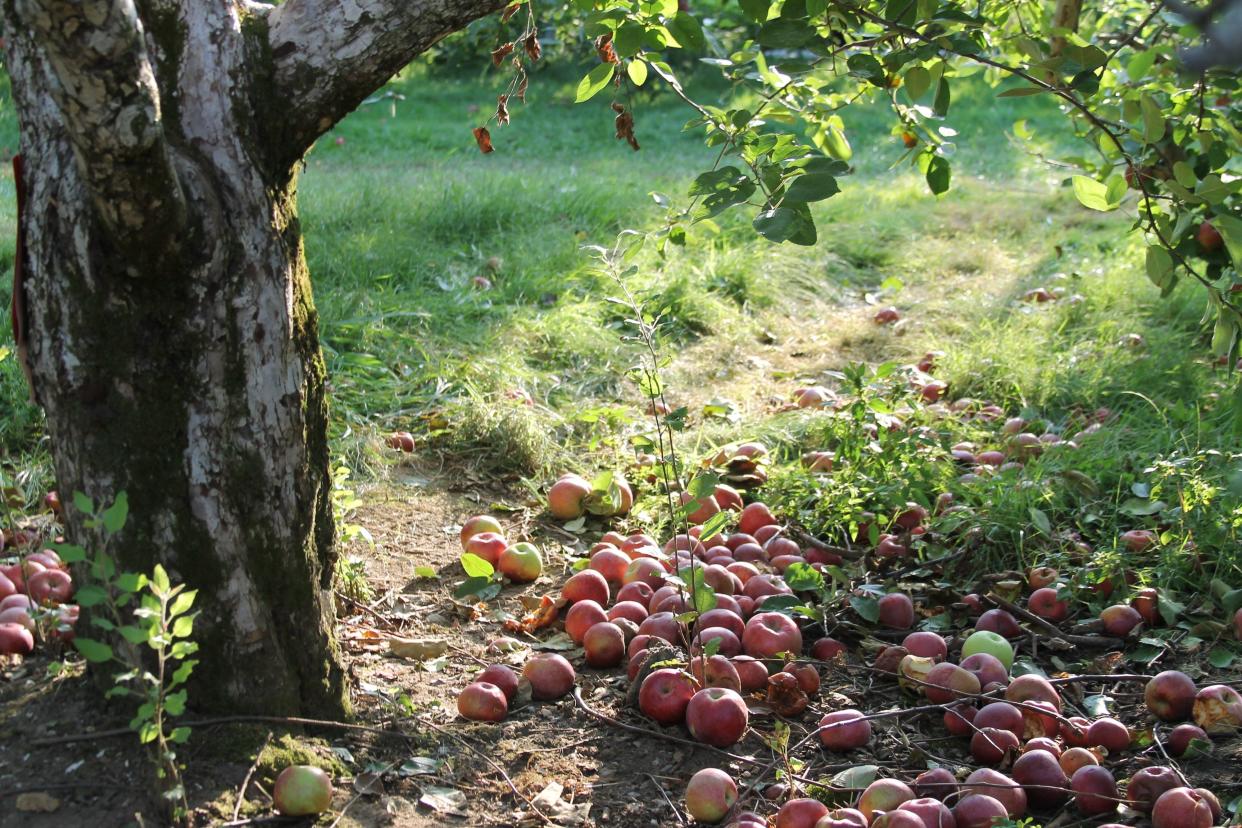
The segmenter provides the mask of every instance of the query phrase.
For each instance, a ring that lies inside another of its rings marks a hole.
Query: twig
[[[679,811],[669,797],[663,787],[652,774],[647,773],[646,776],[659,791],[666,802],[669,806],[677,820],[678,824],[684,824],[684,820]]]
[[[236,723],[263,723],[308,726],[366,732],[409,739],[410,735],[401,731],[347,723],[297,717],[265,716],[260,715],[237,715],[184,722],[187,727],[204,727]],[[32,740],[29,744],[35,747],[41,747],[131,735],[136,732],[129,728],[118,728],[108,730]]]
[[[989,601],[1014,615],[1018,616],[1039,627],[1043,630],[1071,644],[1088,647],[1107,647],[1118,648],[1124,646],[1124,640],[1117,638],[1102,636],[1087,636],[1065,633],[1053,624],[1021,607],[998,596],[994,593],[990,592],[983,596]]]
[[[262,757],[263,752],[271,742],[273,737],[273,732],[269,731],[263,744],[256,753],[254,760],[246,773],[237,795],[232,817],[234,821],[239,819],[240,811],[245,799],[246,791]]]

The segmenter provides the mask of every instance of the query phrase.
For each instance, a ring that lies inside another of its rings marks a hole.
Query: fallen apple
[[[913,625],[915,616],[913,604],[909,596],[902,593],[889,593],[880,598],[878,602],[879,612],[879,622],[884,626],[894,629],[907,629]]]
[[[969,636],[964,643],[962,650],[963,661],[976,653],[983,653],[995,657],[1004,667],[1007,672],[1012,666],[1014,654],[1013,647],[1003,636],[991,631],[976,631]]]
[[[565,474],[549,488],[548,495],[549,510],[558,520],[571,520],[585,515],[585,502],[593,490],[591,483],[581,476],[574,474]]]
[[[1186,723],[1174,727],[1167,739],[1167,747],[1170,754],[1175,757],[1182,757],[1189,751],[1193,743],[1198,742],[1203,743],[1199,746],[1206,750],[1211,750],[1210,738],[1203,729],[1194,724]]]
[[[1177,773],[1170,768],[1161,766],[1153,766],[1140,769],[1133,774],[1126,786],[1126,803],[1132,808],[1143,813],[1151,813],[1157,800],[1164,793],[1183,784]]]
[[[1112,773],[1107,769],[1098,765],[1085,765],[1074,772],[1071,778],[1071,786],[1078,809],[1086,814],[1092,815],[1112,813],[1118,809],[1118,788]]]
[[[704,768],[693,775],[686,787],[685,802],[687,811],[696,821],[712,824],[719,822],[727,815],[737,801],[738,793],[736,782],[724,771],[714,768]]]
[[[277,811],[284,816],[308,816],[321,813],[330,807],[333,790],[330,777],[321,768],[305,765],[295,765],[286,768],[278,775],[273,788],[273,803]]]
[[[871,724],[859,710],[847,709],[828,713],[820,720],[818,734],[821,743],[829,750],[836,752],[845,752],[864,746],[870,741],[872,733]]]
[[[1175,787],[1161,794],[1151,811],[1153,828],[1210,828],[1215,821],[1210,803],[1196,790],[1186,787]]]
[[[691,735],[700,742],[722,748],[731,746],[740,740],[745,733],[749,722],[747,704],[735,690],[718,687],[707,687],[694,694],[685,709],[685,720]]]
[[[639,708],[647,716],[662,725],[673,725],[684,721],[688,704],[698,689],[697,683],[691,675],[683,670],[668,668],[660,668],[647,675],[639,689]]]
[[[523,667],[523,675],[531,685],[533,698],[537,700],[552,700],[568,694],[573,688],[576,678],[576,674],[570,662],[557,653],[541,653],[530,658]]]
[[[1242,698],[1236,690],[1226,685],[1211,685],[1200,690],[1196,695],[1192,710],[1194,722],[1208,734],[1232,734],[1242,727]]]
[[[527,542],[520,542],[507,547],[501,554],[497,567],[501,573],[516,583],[527,583],[538,579],[542,572],[542,557],[537,547]]]
[[[1148,709],[1158,718],[1164,721],[1180,721],[1189,717],[1192,711],[1197,690],[1195,683],[1189,676],[1179,671],[1169,670],[1159,673],[1146,683],[1144,695]]]
[[[460,542],[465,550],[467,542],[473,536],[484,533],[490,533],[503,536],[503,528],[496,518],[488,515],[479,515],[468,518],[464,523],[460,531]]]

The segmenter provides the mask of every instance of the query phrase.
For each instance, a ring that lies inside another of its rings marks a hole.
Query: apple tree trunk
[[[495,0],[292,0],[276,7],[230,0],[1,0],[7,62],[20,124],[21,177],[25,192],[17,294],[33,395],[43,408],[69,535],[90,549],[104,541],[72,506],[71,493],[79,490],[101,503],[128,492],[130,520],[109,545],[124,568],[149,572],[156,562],[199,593],[195,638],[201,647],[191,698],[198,708],[336,717],[348,709],[347,689],[333,629],[334,524],[331,510],[325,372],[296,206],[297,166],[313,141],[435,39],[500,6]]]

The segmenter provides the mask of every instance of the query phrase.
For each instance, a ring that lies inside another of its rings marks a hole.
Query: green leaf
[[[767,210],[758,214],[752,223],[757,233],[768,240],[776,243],[791,241],[798,244],[813,244],[815,240],[814,223],[804,205],[800,205],[804,210],[784,206]]]
[[[131,644],[142,644],[147,642],[152,634],[156,631],[154,627],[148,629],[127,625],[119,628],[117,632]]]
[[[73,502],[76,508],[81,512],[88,515],[93,515],[95,507],[92,500],[83,493],[79,491],[75,491],[73,495]]]
[[[128,500],[126,492],[122,491],[117,494],[115,501],[104,512],[102,517],[105,529],[109,534],[115,534],[124,526],[128,513]]]
[[[823,575],[808,563],[795,562],[788,567],[784,573],[786,584],[796,592],[824,589],[825,583]]]
[[[156,563],[151,579],[151,591],[157,596],[162,597],[168,594],[170,587],[170,582],[167,574],[162,565]]]
[[[641,48],[646,31],[646,27],[636,22],[627,21],[618,28],[613,39],[613,45],[617,55],[623,58],[628,58],[636,54]]]
[[[75,637],[73,646],[91,663],[102,663],[111,660],[113,656],[113,649],[105,643],[88,638]]]
[[[1052,534],[1051,525],[1048,516],[1041,510],[1034,507],[1029,507],[1029,513],[1032,521],[1042,534],[1050,538]]]
[[[436,570],[432,566],[423,565],[421,566],[415,566],[414,573],[416,579],[435,579],[437,576]]]
[[[770,0],[740,0],[740,5],[743,11],[755,21],[761,23],[766,20],[770,4]]]
[[[865,620],[871,623],[877,622],[879,618],[879,608],[877,599],[864,596],[851,596],[850,600],[850,604],[857,614]]]
[[[141,744],[148,744],[156,740],[159,734],[159,730],[154,723],[149,721],[141,724],[138,730],[139,739]],[[134,724],[131,721],[131,726]]]
[[[168,738],[171,741],[178,744],[184,744],[189,738],[192,731],[190,727],[183,727],[185,726],[175,728],[171,731]]]
[[[803,46],[816,36],[813,27],[805,20],[779,18],[767,22],[762,25],[757,35],[757,41],[765,47],[783,49],[793,49]]]
[[[195,616],[191,615],[177,617],[172,626],[172,635],[177,638],[188,638],[192,633],[194,620]]]
[[[602,63],[590,71],[579,83],[576,91],[575,102],[580,103],[585,102],[600,92],[612,80],[615,69],[615,64],[609,63]]]
[[[172,684],[177,685],[185,682],[199,662],[196,660],[186,660],[172,673]]]
[[[1109,197],[1109,190],[1108,186],[1089,177],[1075,174],[1072,179],[1073,187],[1075,195],[1081,204],[1090,209],[1105,212],[1113,210],[1119,206],[1119,202],[1110,202]]]
[[[852,148],[843,130],[835,125],[830,125],[818,134],[822,143],[822,149],[835,159],[846,161],[852,158]]]
[[[489,579],[495,574],[495,568],[491,563],[474,553],[467,552],[462,554],[460,561],[462,567],[466,574],[472,579],[482,578],[483,579]]]
[[[837,788],[862,790],[872,784],[877,778],[879,766],[873,765],[857,765],[838,773],[831,778],[830,785]]]
[[[786,201],[799,202],[812,202],[826,199],[840,192],[836,177],[820,173],[811,173],[797,176],[793,178],[786,191],[785,196]]]
[[[627,73],[632,83],[636,86],[641,87],[645,82],[648,76],[648,71],[647,66],[642,60],[635,58],[627,62]]]
[[[1163,288],[1169,283],[1174,271],[1174,263],[1168,250],[1161,245],[1152,245],[1147,248],[1145,266],[1147,275],[1150,281],[1158,287]]]
[[[702,525],[701,530],[700,539],[705,545],[710,540],[718,536],[725,526],[727,526],[731,519],[731,513],[725,509],[713,515]]]
[[[75,595],[76,601],[81,607],[91,607],[96,606],[104,602],[107,597],[107,592],[101,587],[94,585],[87,585],[78,589]]]
[[[62,561],[67,564],[77,563],[86,560],[87,556],[85,549],[80,546],[73,544],[61,544],[53,543],[48,545],[55,550]]]
[[[494,583],[490,577],[471,577],[458,586],[454,593],[454,597],[461,599],[470,596],[479,595]]]
[[[1017,87],[1000,92],[997,96],[999,98],[1022,97],[1046,93],[1051,90],[1040,87]]]
[[[866,80],[877,86],[883,87],[887,85],[885,72],[879,61],[869,53],[855,53],[848,58],[847,65],[850,75]]]
[[[186,690],[181,690],[167,695],[164,700],[166,710],[169,715],[174,716],[178,716],[184,714],[187,696]]]
[[[933,104],[933,110],[935,114],[944,118],[949,110],[951,98],[949,82],[946,78],[942,76],[939,82]]]
[[[146,587],[149,582],[147,578],[144,574],[138,573],[127,572],[119,575],[115,580],[116,587],[123,592],[130,593],[136,593]]]
[[[951,165],[947,158],[939,156],[932,156],[925,174],[929,188],[933,194],[940,195],[948,191],[951,183]]]
[[[1225,646],[1218,645],[1209,652],[1207,657],[1210,664],[1219,669],[1227,669],[1235,661],[1237,654]]]
[[[702,50],[706,45],[706,39],[700,22],[692,15],[685,12],[679,12],[668,24],[680,43],[686,48],[694,50]]]
[[[1155,143],[1164,137],[1166,130],[1165,120],[1159,106],[1150,95],[1143,94],[1140,101],[1143,123],[1143,138],[1146,143]]]
[[[913,66],[905,73],[903,84],[907,95],[912,102],[917,101],[930,87],[931,76],[927,69],[922,66]]]
[[[169,613],[171,617],[182,615],[188,611],[192,606],[197,594],[197,590],[191,590],[179,594],[174,600],[170,606]]]

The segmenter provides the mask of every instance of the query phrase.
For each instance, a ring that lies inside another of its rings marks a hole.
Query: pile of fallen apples
[[[67,603],[74,594],[74,585],[68,569],[53,549],[45,549],[0,560],[0,600],[0,656],[27,655],[35,650],[36,633],[41,629],[48,639],[68,642],[72,640],[79,613],[78,605]],[[23,535],[9,538],[26,546],[34,539]],[[0,556],[6,549],[4,536],[0,534]]]
[[[649,535],[609,532],[591,548],[588,563],[563,584],[564,630],[583,649],[585,665],[596,670],[626,666],[636,709],[662,727],[684,726],[693,739],[725,749],[743,738],[749,725],[748,697],[785,718],[801,717],[819,693],[821,663],[850,657],[846,643],[827,637],[804,642],[805,619],[763,608],[772,598],[795,594],[783,576],[794,566],[818,568],[842,562],[831,550],[797,544],[762,501],[745,505],[736,490],[723,484],[709,497],[682,496],[692,523],[701,524],[722,508],[738,511],[736,532],[703,540],[698,524],[660,545]],[[968,740],[971,757],[981,766],[961,780],[943,767],[909,780],[879,779],[866,788],[851,807],[833,810],[813,798],[787,800],[771,820],[737,809],[738,788],[726,772],[709,768],[695,775],[686,789],[686,809],[697,821],[715,823],[732,815],[735,828],[979,827],[1057,808],[1071,800],[1086,817],[1113,814],[1120,804],[1150,816],[1155,828],[1206,828],[1220,819],[1220,805],[1210,792],[1188,785],[1177,769],[1156,765],[1137,771],[1122,789],[1107,764],[1131,747],[1134,735],[1120,720],[1105,716],[1091,721],[1064,714],[1056,682],[1031,673],[1011,678],[1015,638],[1028,634],[1013,615],[1002,609],[984,609],[984,597],[971,594],[960,603],[978,615],[975,628],[959,645],[932,631],[914,631],[876,656],[871,669],[895,676],[904,689],[923,698],[908,714],[938,712],[948,733]],[[1166,670],[1146,684],[1147,707],[1159,722],[1181,722],[1160,740],[1162,751],[1174,757],[1242,726],[1242,696],[1225,684],[1198,688],[1188,675]],[[534,700],[554,700],[573,692],[577,677],[573,663],[560,654],[542,653],[528,659],[519,673],[504,664],[488,665],[458,696],[458,710],[465,719],[496,722],[504,719],[524,679]],[[870,743],[873,718],[894,718],[905,710],[870,716],[852,708],[820,713],[813,737],[827,751],[845,753]],[[1068,617],[1067,596],[1055,570],[1043,566],[1029,572],[1027,610],[1052,625]],[[1140,622],[1157,623],[1155,593],[1140,590],[1131,605],[1119,604],[1101,614],[1105,632],[1124,637]],[[888,550],[924,527],[929,511],[911,503],[871,552],[876,559],[910,554]],[[918,616],[911,596],[893,591],[878,599],[878,624],[893,630],[910,630]],[[499,525],[484,515],[467,520],[461,536],[466,549],[503,544]],[[714,606],[696,613],[689,583],[709,585]]]

